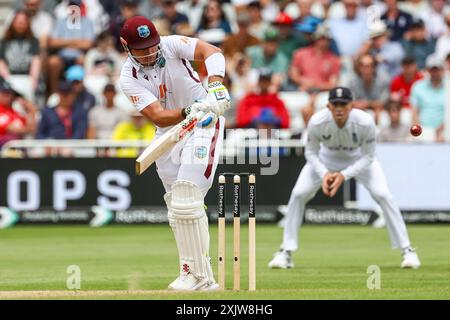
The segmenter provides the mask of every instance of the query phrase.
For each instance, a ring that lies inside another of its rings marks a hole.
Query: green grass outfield
[[[257,291],[175,293],[166,291],[167,286],[177,275],[178,270],[176,249],[171,230],[167,225],[111,226],[97,229],[83,226],[18,226],[10,229],[0,230],[0,299],[14,298],[19,299],[170,299],[450,299],[450,225],[409,225],[409,232],[414,244],[418,249],[423,266],[418,270],[403,270],[399,267],[401,259],[399,251],[391,250],[386,229],[376,229],[366,226],[320,226],[306,225],[301,232],[301,250],[294,254],[295,268],[290,270],[268,270],[267,264],[280,242],[282,230],[274,225],[257,225]],[[68,265],[78,265],[81,269],[81,290],[75,292],[66,290],[67,269]],[[369,275],[367,269],[369,265],[378,265],[381,270],[381,290],[368,290],[366,284]],[[232,287],[232,228],[227,228],[227,287]],[[247,242],[242,241],[242,287],[246,290],[248,278]],[[217,229],[215,224],[211,229],[213,268],[217,271]],[[243,225],[242,239],[246,240],[247,230]]]

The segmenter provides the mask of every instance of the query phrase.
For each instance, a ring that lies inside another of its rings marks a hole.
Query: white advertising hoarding
[[[377,146],[376,156],[379,160],[384,170],[392,194],[396,202],[402,210],[450,210],[450,144],[381,144]],[[363,210],[373,210],[375,207],[375,203],[371,198],[369,193],[362,185],[358,184],[356,192],[358,209]]]

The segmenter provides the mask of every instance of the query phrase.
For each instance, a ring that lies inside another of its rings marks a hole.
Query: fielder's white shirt
[[[305,156],[307,160],[322,179],[329,170],[340,170],[346,179],[354,177],[368,168],[374,158],[376,137],[376,127],[373,118],[369,114],[364,111],[356,109],[352,109],[346,122],[343,128],[339,128],[334,120],[330,110],[326,108],[313,115],[308,125],[308,140],[305,149]]]
[[[161,52],[166,61],[165,66],[161,68],[157,66],[144,68],[136,64],[128,57],[122,69],[119,81],[122,90],[137,110],[140,111],[156,101],[159,100],[164,109],[179,109],[189,106],[196,100],[201,99],[205,99],[207,95],[206,89],[202,85],[199,76],[193,69],[189,61],[193,61],[197,39],[181,36],[174,35],[161,37]],[[171,128],[158,128],[158,133],[161,134]]]

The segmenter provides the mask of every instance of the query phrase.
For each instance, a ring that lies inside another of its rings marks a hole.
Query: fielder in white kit
[[[160,37],[152,22],[145,17],[137,16],[126,21],[121,31],[121,41],[129,56],[123,67],[120,78],[120,86],[129,99],[138,110],[157,126],[156,139],[173,126],[184,120],[190,113],[207,112],[214,115],[201,123],[201,128],[196,128],[191,136],[183,140],[156,161],[157,171],[166,191],[164,197],[168,210],[169,223],[174,233],[179,255],[180,274],[168,287],[172,290],[190,291],[197,290],[216,290],[218,286],[214,278],[209,257],[209,238],[208,221],[204,206],[204,197],[212,184],[220,153],[223,137],[224,119],[221,114],[229,107],[230,97],[222,82],[225,72],[225,60],[220,49],[195,38],[176,36]],[[208,74],[208,91],[203,87],[197,74],[189,63],[193,60],[204,61]],[[141,190],[148,193],[150,197],[150,190]]]
[[[327,108],[316,113],[309,122],[307,132],[308,137],[305,149],[305,157],[307,161],[300,174],[291,194],[288,206],[284,229],[283,241],[280,249],[269,263],[269,268],[290,268],[294,266],[290,252],[298,250],[298,234],[304,214],[306,205],[321,187],[325,195],[333,197],[344,181],[353,178],[366,187],[373,198],[383,210],[392,247],[402,249],[403,260],[401,264],[401,268],[417,268],[421,265],[418,257],[410,242],[405,224],[400,212],[391,195],[381,165],[375,157],[376,127],[372,116],[364,111],[352,108],[352,93],[347,87],[336,87],[329,92],[329,102]]]

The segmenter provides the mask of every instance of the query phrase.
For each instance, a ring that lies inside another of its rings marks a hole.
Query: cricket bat
[[[180,141],[192,133],[199,121],[202,120],[206,113],[200,110],[196,115],[190,116],[178,124],[174,126],[168,131],[149,145],[136,160],[135,169],[136,175],[140,175],[144,172],[160,157],[165,153],[170,150]]]

